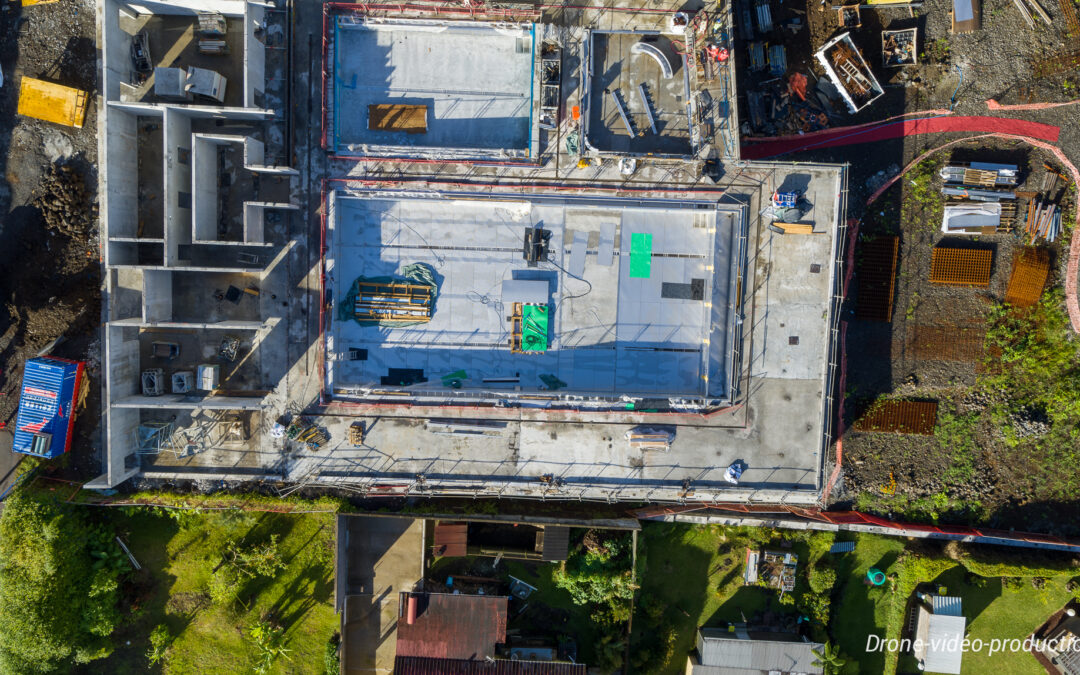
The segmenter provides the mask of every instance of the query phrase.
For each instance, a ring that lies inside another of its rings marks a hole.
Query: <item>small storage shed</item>
[[[67,452],[71,445],[76,408],[83,387],[84,363],[48,356],[31,359],[25,365],[13,444],[13,452],[48,458],[56,457]]]

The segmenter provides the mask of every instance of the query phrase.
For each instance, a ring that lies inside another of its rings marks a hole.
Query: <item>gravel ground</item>
[[[5,82],[0,92],[0,160],[3,170],[0,185],[0,273],[0,366],[0,421],[13,425],[24,361],[58,338],[64,338],[52,353],[59,356],[90,360],[92,377],[96,375],[100,342],[100,282],[95,170],[97,153],[95,10],[93,0],[61,0],[55,3],[22,8],[9,4],[0,17],[0,62]],[[93,95],[82,129],[69,128],[16,115],[20,79],[24,76],[35,77],[90,91]],[[97,386],[91,386],[88,406],[76,426],[77,439],[68,464],[91,473],[96,470],[95,454],[99,445],[100,398]],[[54,175],[54,165],[63,165],[67,169]]]

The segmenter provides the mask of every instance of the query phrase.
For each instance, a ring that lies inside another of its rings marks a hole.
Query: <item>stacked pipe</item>
[[[1037,197],[1029,203],[1028,211],[1025,221],[1025,234],[1030,237],[1030,243],[1034,244],[1040,237],[1049,243],[1055,241],[1061,230],[1061,210],[1059,206],[1048,201],[1044,202],[1041,198]]]

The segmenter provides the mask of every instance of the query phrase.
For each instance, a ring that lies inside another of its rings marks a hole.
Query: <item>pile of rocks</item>
[[[47,227],[71,237],[84,237],[97,221],[97,205],[92,201],[83,176],[70,165],[53,164],[43,177],[34,194],[31,204],[41,212]]]

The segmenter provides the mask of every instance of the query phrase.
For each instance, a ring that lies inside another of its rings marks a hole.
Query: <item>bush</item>
[[[71,669],[72,662],[83,663],[109,655],[112,647],[108,639],[120,619],[117,609],[119,565],[103,561],[116,560],[113,549],[119,549],[103,529],[91,527],[82,513],[74,507],[59,504],[49,498],[35,496],[24,489],[14,493],[7,499],[0,521],[0,673],[40,673]],[[95,559],[90,548],[104,555]]]
[[[241,581],[239,574],[231,565],[225,564],[212,574],[208,583],[207,592],[213,604],[221,606],[226,606],[236,601],[239,596]]]
[[[811,568],[808,581],[810,587],[813,592],[819,594],[830,595],[837,580],[837,573],[833,568],[819,565]]]
[[[227,556],[230,566],[234,568],[238,574],[253,579],[259,577],[272,576],[278,572],[285,569],[286,565],[282,559],[278,547],[278,535],[274,534],[270,536],[269,540],[258,544],[242,547],[235,542],[229,542]]]
[[[340,671],[340,634],[335,632],[327,643],[325,654],[325,665],[326,675],[339,675]]]
[[[151,648],[147,653],[147,658],[151,666],[163,661],[172,638],[168,628],[165,624],[159,624],[151,633],[149,640]]]

